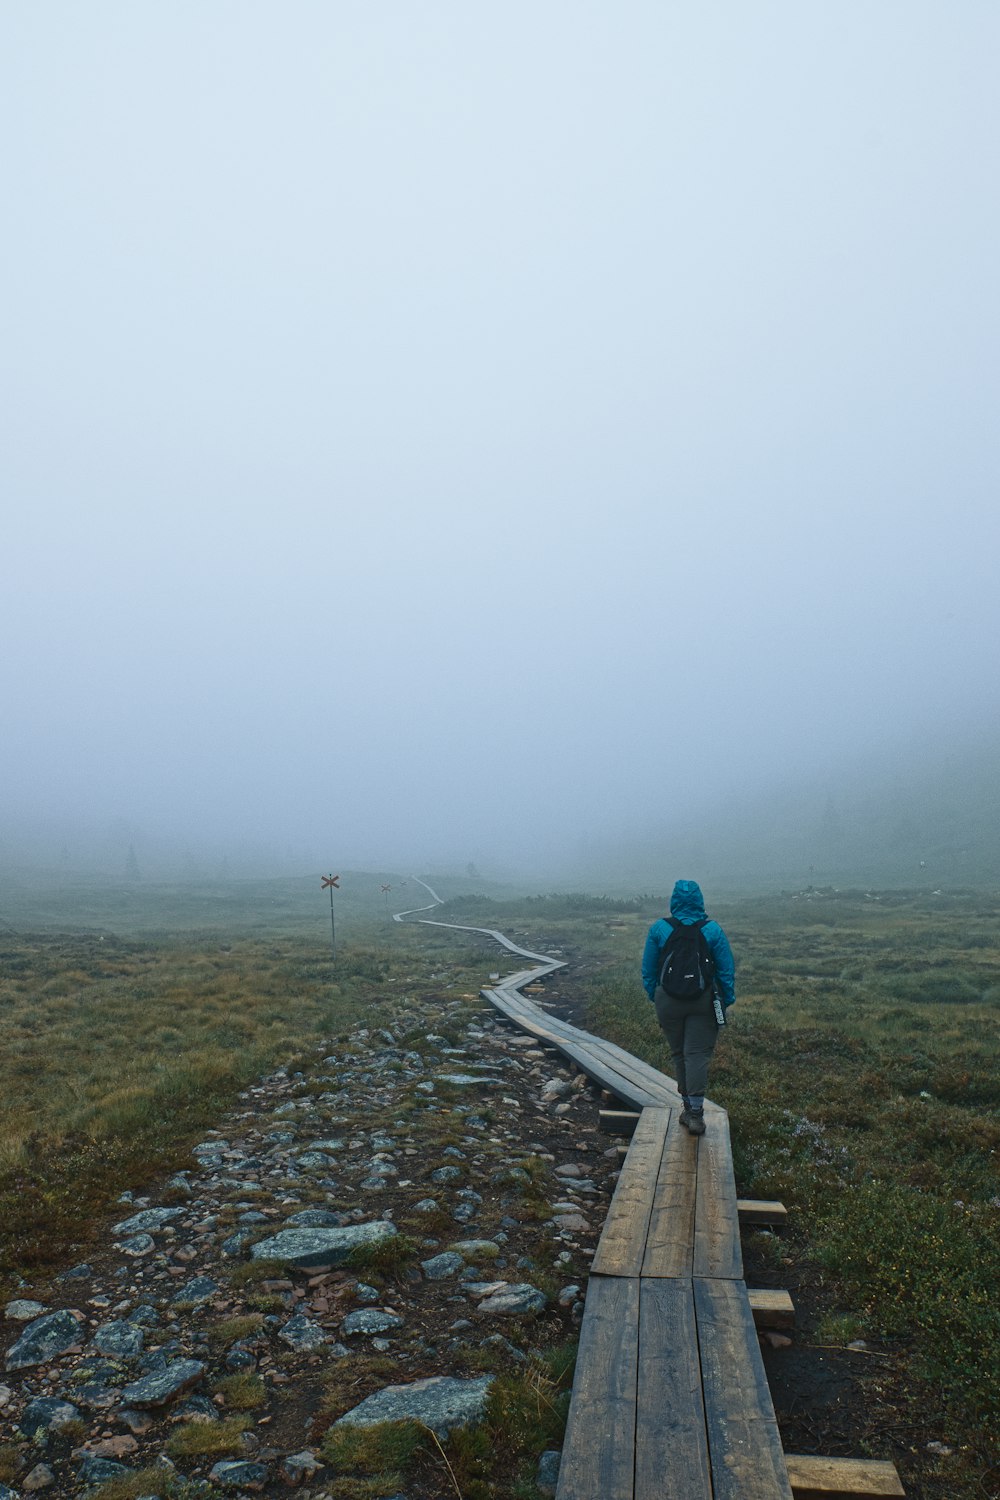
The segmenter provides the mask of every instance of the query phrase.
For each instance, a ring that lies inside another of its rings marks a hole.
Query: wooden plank
[[[657,1176],[641,1273],[645,1277],[688,1277],[692,1275],[699,1149],[697,1138],[691,1136],[675,1116],[664,1146]]]
[[[769,1200],[737,1199],[737,1209],[741,1224],[757,1224],[779,1226],[786,1224],[788,1215],[786,1207],[779,1201]]]
[[[694,1291],[714,1500],[791,1500],[791,1492],[776,1420],[745,1288],[739,1280],[695,1278]]]
[[[898,1500],[906,1494],[892,1462],[863,1459],[830,1458],[785,1454],[787,1470],[795,1500],[887,1500]]]
[[[639,1349],[635,1463],[635,1500],[707,1500],[712,1494],[692,1282],[679,1279],[641,1282],[640,1298]]]
[[[755,1326],[759,1329],[786,1329],[793,1328],[795,1324],[795,1310],[793,1301],[787,1290],[769,1289],[748,1289],[747,1294]]]
[[[601,1109],[599,1113],[599,1129],[603,1132],[613,1134],[629,1136],[633,1134],[641,1116],[639,1112]]]
[[[636,1278],[605,1278],[592,1275],[588,1287],[576,1371],[555,1500],[633,1500],[638,1347],[639,1296],[640,1284]]]
[[[706,1277],[742,1278],[743,1270],[728,1119],[722,1115],[706,1116],[706,1131],[698,1140],[698,1168],[693,1267],[693,1275]]]
[[[623,1165],[591,1268],[593,1275],[639,1277],[642,1267],[658,1169],[669,1129],[672,1111],[650,1107],[643,1111]]]

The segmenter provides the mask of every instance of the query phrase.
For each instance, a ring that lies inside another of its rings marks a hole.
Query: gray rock
[[[555,1496],[557,1487],[561,1460],[561,1454],[559,1450],[547,1450],[540,1457],[536,1474],[536,1486],[544,1496]]]
[[[128,1218],[113,1225],[113,1232],[117,1235],[132,1235],[161,1228],[175,1219],[183,1216],[187,1210],[180,1207],[162,1207],[144,1210]]]
[[[306,1209],[297,1212],[289,1216],[285,1221],[286,1226],[291,1226],[307,1228],[323,1228],[344,1227],[349,1221],[345,1214],[323,1209]]]
[[[324,1152],[336,1152],[342,1150],[345,1144],[343,1138],[332,1138],[312,1142],[311,1149]]]
[[[141,1233],[115,1242],[114,1247],[118,1249],[131,1258],[138,1259],[152,1252],[155,1248],[155,1243],[151,1236],[145,1233]]]
[[[131,1321],[115,1321],[100,1326],[95,1331],[93,1338],[94,1345],[101,1354],[109,1357],[128,1360],[137,1356],[142,1350],[145,1336],[141,1327]]]
[[[443,1280],[456,1274],[464,1268],[465,1263],[461,1254],[454,1252],[444,1252],[420,1263],[425,1276],[430,1280],[435,1281]]]
[[[340,1330],[341,1335],[366,1334],[379,1334],[403,1327],[404,1320],[397,1315],[377,1309],[358,1309],[348,1314],[341,1323]]]
[[[209,1477],[212,1482],[224,1490],[235,1491],[243,1490],[260,1491],[268,1481],[269,1473],[266,1465],[237,1460],[225,1460],[215,1464],[210,1472]]]
[[[201,1276],[193,1279],[182,1287],[170,1300],[174,1303],[190,1304],[196,1306],[202,1305],[211,1299],[220,1289],[219,1285],[209,1277]]]
[[[585,1171],[579,1164],[573,1163],[567,1163],[558,1166],[554,1169],[556,1177],[567,1178],[583,1178],[585,1175]]]
[[[282,1230],[277,1235],[257,1243],[251,1249],[251,1259],[271,1259],[284,1260],[299,1266],[307,1267],[324,1264],[336,1265],[346,1259],[354,1250],[385,1244],[398,1236],[398,1231],[392,1223],[383,1219],[354,1225],[336,1228],[299,1228]]]
[[[321,1471],[323,1464],[312,1451],[307,1449],[286,1457],[283,1461],[281,1467],[282,1476],[289,1485],[296,1487],[313,1478]]]
[[[360,1282],[356,1282],[353,1289],[354,1294],[358,1301],[369,1304],[375,1303],[380,1300],[380,1293],[376,1287]]]
[[[224,1364],[229,1371],[237,1372],[256,1369],[257,1359],[255,1353],[242,1342],[237,1342],[227,1352],[224,1359]]]
[[[156,1408],[165,1405],[173,1398],[197,1384],[205,1373],[205,1364],[189,1359],[170,1362],[164,1370],[153,1373],[123,1388],[120,1394],[122,1403],[142,1409]]]
[[[4,1484],[0,1481],[0,1500],[19,1500],[19,1494],[15,1491]]]
[[[237,1221],[241,1225],[258,1225],[268,1222],[268,1216],[260,1211],[254,1210],[249,1210],[240,1214]]]
[[[17,1299],[7,1304],[4,1310],[5,1317],[10,1320],[22,1322],[27,1322],[45,1313],[46,1309],[43,1304],[34,1301],[23,1299]]]
[[[427,1214],[437,1211],[439,1206],[436,1200],[432,1198],[418,1200],[414,1205],[414,1211]]]
[[[256,1231],[251,1227],[247,1226],[237,1230],[222,1243],[221,1248],[223,1255],[232,1258],[240,1254],[245,1247],[253,1240]]]
[[[432,1377],[404,1385],[389,1386],[369,1397],[339,1419],[334,1426],[368,1426],[384,1422],[417,1421],[427,1426],[443,1439],[454,1429],[470,1426],[482,1419],[494,1377],[488,1375],[473,1379],[462,1379],[451,1377]]]
[[[476,1085],[495,1086],[503,1086],[503,1079],[478,1074],[450,1073],[436,1075],[438,1080],[454,1086],[461,1087]]]
[[[547,1302],[545,1294],[529,1284],[507,1284],[503,1289],[486,1296],[478,1305],[478,1312],[487,1315],[510,1316],[522,1316],[543,1311]]]
[[[78,1408],[69,1402],[59,1398],[49,1397],[40,1397],[29,1402],[21,1417],[19,1425],[21,1432],[28,1438],[34,1438],[39,1432],[59,1431],[67,1424],[81,1419],[81,1414]]]
[[[462,1170],[458,1167],[450,1165],[446,1165],[434,1170],[430,1176],[430,1180],[438,1185],[452,1181],[459,1180],[462,1176]]]
[[[146,1327],[156,1327],[160,1322],[160,1315],[156,1308],[148,1303],[142,1303],[128,1314],[126,1321]]]
[[[574,1233],[589,1231],[591,1227],[588,1221],[578,1213],[555,1214],[553,1222],[561,1232]]]
[[[114,1461],[88,1455],[79,1463],[78,1476],[81,1481],[88,1484],[102,1484],[110,1480],[129,1476],[133,1471],[127,1466]]]
[[[297,1315],[289,1320],[280,1331],[278,1337],[296,1351],[308,1351],[330,1342],[330,1338],[319,1325],[303,1315]]]
[[[450,1248],[461,1255],[467,1260],[472,1261],[477,1259],[490,1260],[495,1260],[499,1253],[499,1246],[495,1241],[486,1239],[468,1239],[454,1242]]]
[[[45,1363],[80,1343],[83,1336],[81,1326],[69,1310],[59,1310],[42,1315],[27,1325],[20,1337],[8,1352],[4,1367],[9,1372]]]
[[[47,1488],[55,1482],[55,1474],[49,1466],[43,1463],[35,1465],[22,1481],[23,1487],[27,1493],[34,1493]]]
[[[295,1159],[296,1166],[305,1170],[322,1168],[326,1169],[336,1165],[335,1159],[326,1153],[313,1150],[304,1153]]]
[[[60,1282],[64,1282],[69,1280],[86,1279],[92,1276],[93,1273],[90,1265],[86,1263],[81,1263],[67,1270],[59,1275],[56,1279]]]

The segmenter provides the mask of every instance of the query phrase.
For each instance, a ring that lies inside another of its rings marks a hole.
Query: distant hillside
[[[613,889],[665,889],[676,873],[690,874],[726,891],[825,884],[919,887],[991,886],[1000,884],[1000,752],[995,742],[974,751],[939,754],[918,767],[885,768],[810,784],[796,783],[741,802],[733,797],[695,821],[689,811],[637,838],[595,844],[586,852],[585,863]]]

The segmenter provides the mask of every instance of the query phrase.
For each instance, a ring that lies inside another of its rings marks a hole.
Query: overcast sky
[[[0,806],[6,825],[116,826],[206,849],[250,841],[320,862],[511,858],[523,839],[545,851],[774,784],[997,723],[999,9],[992,0],[878,0],[470,4],[465,0],[66,0],[0,4],[2,532]]]

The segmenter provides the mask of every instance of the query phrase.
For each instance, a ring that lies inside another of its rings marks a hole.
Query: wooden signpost
[[[333,892],[335,888],[339,889],[340,876],[332,874],[321,878],[321,890],[329,888],[330,894],[331,940],[332,960],[336,961],[336,946]]]

